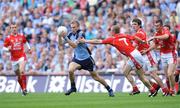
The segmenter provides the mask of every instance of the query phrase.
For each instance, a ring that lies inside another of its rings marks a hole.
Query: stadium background
[[[152,36],[154,31],[153,26],[154,21],[159,17],[163,20],[165,24],[171,25],[171,32],[175,34],[178,40],[180,39],[180,22],[180,2],[177,0],[0,0],[0,61],[0,74],[1,88],[0,92],[9,92],[5,89],[15,92],[18,90],[13,91],[13,87],[18,86],[17,82],[15,83],[15,78],[14,73],[12,70],[12,65],[10,61],[10,54],[2,51],[3,43],[6,36],[10,33],[9,29],[9,25],[11,22],[15,22],[18,24],[19,32],[26,35],[32,49],[33,50],[31,55],[27,55],[28,57],[28,61],[26,67],[26,74],[30,75],[28,80],[35,79],[37,78],[40,83],[43,78],[45,88],[51,82],[51,78],[60,78],[61,79],[64,75],[66,78],[65,85],[69,83],[67,79],[67,70],[68,64],[72,58],[73,54],[72,51],[74,50],[67,44],[65,44],[58,49],[57,38],[57,34],[56,30],[58,26],[63,25],[69,29],[69,22],[73,19],[78,19],[81,25],[80,27],[85,33],[87,39],[92,39],[97,38],[102,39],[108,37],[109,33],[109,28],[114,24],[120,25],[121,33],[126,33],[131,34],[135,32],[131,28],[131,19],[135,17],[139,17],[143,22],[143,27],[149,36]],[[114,76],[120,81],[125,82],[121,84],[123,85],[118,85],[119,91],[123,91],[127,92],[131,90],[126,80],[123,76],[121,71],[124,65],[123,57],[117,50],[110,46],[101,45],[97,46],[93,45],[89,45],[92,52],[92,56],[96,62],[96,68],[99,73],[103,75],[107,80],[114,81]],[[81,75],[78,77],[87,77],[89,80],[89,72],[81,70],[76,72],[76,75]],[[163,79],[163,74],[160,61],[159,64],[159,73],[162,74]],[[140,81],[141,91],[147,91],[144,87]],[[160,52],[156,51],[157,57],[159,60],[159,53]],[[122,90],[124,84],[126,90]],[[139,82],[137,78],[136,78],[137,85]],[[16,84],[12,87],[8,85],[13,85],[14,83]],[[66,91],[66,88],[62,89]],[[94,90],[90,90],[91,93]]]

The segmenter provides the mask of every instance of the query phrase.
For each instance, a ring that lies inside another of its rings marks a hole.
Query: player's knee
[[[149,77],[154,77],[153,73],[148,74],[151,76]]]
[[[130,73],[125,72],[124,71],[124,74],[127,78],[129,74]]]
[[[142,75],[140,75],[139,78],[143,83],[145,81],[145,77]]]
[[[74,69],[70,69],[68,70],[70,74],[73,74],[75,70]]]
[[[100,79],[97,77],[93,77],[94,80],[98,81]]]
[[[150,75],[150,77],[154,78],[156,75],[155,73],[151,72]]]
[[[167,75],[168,78],[174,75],[173,74],[172,72],[168,72]]]
[[[15,70],[16,75],[19,76],[22,74],[20,72],[18,68],[17,70]]]
[[[96,75],[91,75],[93,79],[97,81],[98,79],[99,81],[99,77]]]

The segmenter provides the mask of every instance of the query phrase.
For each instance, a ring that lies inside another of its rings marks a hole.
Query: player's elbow
[[[8,51],[10,50],[6,47],[3,47],[2,50],[4,51]]]
[[[164,38],[164,39],[168,39],[169,37],[169,35],[165,35]]]
[[[77,46],[77,44],[72,44],[71,46],[72,48],[76,48]]]

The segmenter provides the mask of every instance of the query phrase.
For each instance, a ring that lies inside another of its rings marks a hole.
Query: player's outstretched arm
[[[146,42],[135,35],[134,38],[136,40],[142,43],[144,43]]]
[[[59,46],[63,45],[63,41],[61,36],[58,36],[58,46],[61,47]]]
[[[80,43],[84,43],[97,44],[102,44],[102,40],[95,39],[91,40],[85,40],[84,38],[79,40]]]
[[[165,35],[155,36],[154,35],[154,39],[163,39],[161,40],[165,39],[168,39],[169,37],[169,35],[167,34],[163,34]]]
[[[63,45],[63,39],[61,38],[65,38],[65,37],[67,33],[63,31],[59,34],[58,35],[58,46],[61,47],[59,46]]]
[[[152,49],[156,48],[156,44],[155,43],[151,43],[153,44],[146,50],[141,51],[142,54],[144,54],[148,52],[149,51],[154,50]]]
[[[31,48],[28,42],[26,42],[26,45],[28,49],[28,53],[31,54],[32,53]]]
[[[161,40],[166,39],[170,38],[169,37],[169,35],[168,34],[164,34],[164,35],[157,36],[153,36],[148,39],[148,43],[149,42],[155,39],[163,39]]]
[[[59,49],[60,47],[63,43],[62,37],[71,47],[76,48],[78,44],[77,40],[76,42],[71,41],[67,36],[66,34],[68,33],[62,31],[61,34],[58,35],[58,41]]]
[[[64,38],[65,40],[71,47],[76,48],[79,43],[79,41],[74,41],[76,42],[71,41],[67,36]]]
[[[3,47],[2,50],[6,52],[9,52],[11,49],[10,45],[9,47]]]

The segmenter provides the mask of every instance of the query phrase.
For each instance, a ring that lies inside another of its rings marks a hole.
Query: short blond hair
[[[117,34],[120,33],[120,27],[117,25],[113,25],[112,27],[112,31]]]
[[[78,20],[74,20],[70,23],[72,24],[76,24],[79,28],[80,24]]]

